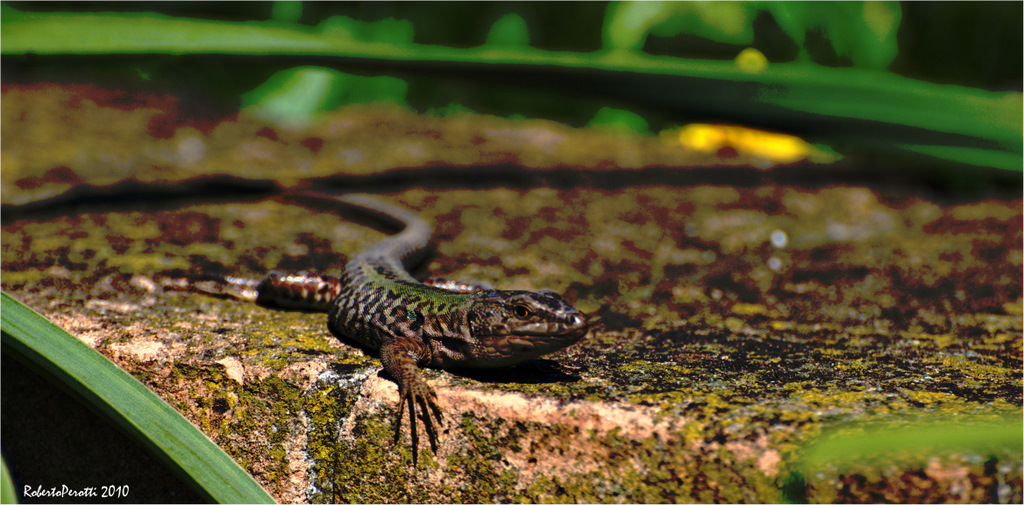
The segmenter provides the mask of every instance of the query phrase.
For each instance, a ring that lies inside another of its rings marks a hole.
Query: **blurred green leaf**
[[[279,0],[272,2],[272,10],[271,19],[276,22],[284,24],[293,24],[297,23],[301,20],[303,7],[303,3],[300,1],[287,0],[283,1]]]
[[[97,352],[4,292],[0,296],[0,323],[3,352],[38,369],[42,374],[64,386],[71,395],[104,415],[129,436],[137,441],[170,469],[179,475],[199,493],[212,501],[223,503],[274,503],[272,497],[228,455],[181,415],[142,384]]]
[[[255,116],[270,121],[296,128],[310,124],[323,112],[334,109],[341,101],[341,96],[344,92],[344,83],[354,77],[332,69],[317,67],[298,67],[279,72],[255,89],[243,95],[241,100],[243,108]]]
[[[253,115],[289,128],[299,128],[310,125],[325,113],[347,104],[360,103],[391,103],[404,105],[408,87],[404,80],[389,76],[365,76],[355,75],[324,67],[303,66],[277,72],[261,85],[242,96],[242,107]],[[343,16],[333,16],[323,21],[316,29],[327,37],[368,42],[380,42],[398,45],[411,43],[413,39],[413,26],[406,20],[385,19],[375,22],[363,22]]]
[[[366,22],[362,37],[357,39],[367,42],[375,42],[393,44],[399,45],[404,44],[411,44],[414,39],[414,28],[411,22],[407,20],[399,20],[391,18],[387,18],[374,22]]]
[[[771,16],[779,27],[798,47],[798,60],[822,63],[820,51],[812,53],[808,43],[808,33],[815,33],[826,38],[838,57],[856,66],[884,69],[892,64],[898,49],[896,37],[901,18],[901,9],[898,2],[743,2],[675,2],[654,1],[650,2],[611,2],[607,10],[604,38],[605,48],[641,51],[649,34],[665,37],[687,34],[723,44],[749,46],[755,43],[754,24],[758,16]]]
[[[23,12],[7,8],[0,17],[0,45],[12,44],[11,53],[59,54],[78,44],[77,54],[140,54],[158,50],[167,54],[181,54],[200,50],[224,53],[247,52],[247,48],[270,46],[280,51],[325,50],[331,45],[331,38],[321,36],[306,30],[283,28],[274,23],[262,22],[231,23],[211,20],[179,18],[150,13],[130,14],[76,14]]]
[[[1019,460],[1024,440],[1024,423],[1019,416],[978,416],[931,419],[926,421],[890,419],[883,422],[856,422],[839,424],[815,439],[800,450],[790,466],[791,470],[781,489],[788,503],[807,503],[807,484],[805,479],[826,471],[844,473],[856,468],[873,467],[882,469],[899,461],[919,461],[923,464],[935,456],[954,453],[975,455],[983,460],[995,455]]]
[[[353,19],[349,17],[339,15],[329,17],[320,22],[315,28],[316,31],[326,37],[341,39],[350,39],[357,40],[357,37],[362,37],[359,33],[364,25],[364,23]]]
[[[485,44],[494,47],[523,47],[528,46],[530,42],[529,31],[525,21],[517,14],[511,13],[503,16],[494,23],[488,33]]]
[[[603,34],[603,47],[607,50],[624,50],[641,51],[651,28],[656,25],[668,19],[676,9],[673,2],[654,1],[646,2],[627,2],[612,2],[608,5]]]
[[[664,22],[654,25],[651,29],[652,34],[666,37],[681,34],[688,34],[725,44],[742,45],[751,45],[754,41],[754,19],[761,10],[752,7],[753,3],[712,1],[710,2],[668,2],[674,10],[673,15],[668,17]]]
[[[399,105],[406,105],[405,98],[408,91],[408,84],[405,80],[389,76],[351,76],[351,84],[348,92],[344,96],[344,104],[371,103],[387,103]]]
[[[427,112],[427,114],[442,117],[456,116],[463,114],[473,114],[475,111],[459,103],[450,103],[444,106],[431,108]]]
[[[1024,422],[1017,416],[994,419],[951,418],[926,421],[857,423],[839,426],[817,439],[802,450],[798,466],[805,473],[826,464],[845,465],[862,464],[864,460],[889,459],[896,455],[916,453],[930,455],[947,451],[958,451],[984,454],[994,450],[1009,449],[1020,451],[1024,443]]]
[[[859,30],[852,48],[847,48],[847,44],[834,41],[833,44],[842,52],[849,54],[854,65],[869,68],[890,68],[898,52],[898,43],[897,36],[902,18],[902,11],[899,2],[881,1],[869,1],[863,3],[861,17],[867,30]]]
[[[849,60],[853,65],[868,68],[886,69],[891,65],[896,56],[898,48],[896,36],[901,17],[900,5],[896,2],[867,2],[781,2],[765,4],[765,11],[771,14],[779,26],[798,46],[801,60],[816,61],[815,55],[809,52],[807,37],[808,32],[820,33],[827,39],[838,56]]]
[[[641,116],[633,112],[626,110],[607,107],[602,107],[587,125],[605,128],[614,131],[625,131],[639,133],[649,133],[649,129],[647,121]]]
[[[18,503],[17,498],[17,494],[5,460],[0,457],[0,503],[5,504],[14,504]]]
[[[358,76],[323,67],[297,67],[276,73],[263,84],[242,96],[242,109],[255,116],[288,128],[301,128],[311,124],[328,112],[346,104],[367,103],[388,103],[404,105],[409,85],[404,80],[388,76]]]

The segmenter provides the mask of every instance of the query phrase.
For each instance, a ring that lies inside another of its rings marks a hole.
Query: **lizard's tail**
[[[394,271],[406,271],[421,261],[428,251],[432,231],[428,223],[410,210],[381,201],[368,195],[358,194],[335,195],[306,190],[288,191],[280,195],[281,200],[309,203],[321,208],[332,207],[338,211],[344,210],[353,211],[373,219],[390,227],[399,228],[399,232],[358,253],[357,257],[367,261],[387,263]]]
[[[200,293],[209,296],[239,300],[269,307],[320,312],[327,312],[332,302],[339,294],[342,288],[340,279],[333,276],[308,272],[289,274],[273,271],[261,280],[229,276],[217,277],[207,277],[199,280],[183,279],[166,280],[162,285],[166,289]]]
[[[286,274],[275,271],[269,274],[254,287],[255,294],[254,301],[259,305],[289,309],[327,312],[334,301],[340,294],[342,288],[342,281],[337,277],[318,273],[306,272],[295,274]]]
[[[260,282],[259,280],[228,276],[211,276],[207,275],[201,277],[171,278],[161,279],[161,285],[166,290],[199,293],[209,296],[220,298],[227,298],[254,303],[257,301],[257,287]]]

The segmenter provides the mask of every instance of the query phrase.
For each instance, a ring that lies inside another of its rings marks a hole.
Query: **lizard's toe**
[[[400,391],[399,409],[395,425],[395,443],[399,439],[402,426],[402,419],[408,405],[410,428],[410,436],[412,448],[413,462],[415,467],[418,462],[418,454],[419,434],[416,419],[418,418],[423,422],[432,453],[437,454],[438,429],[443,423],[443,415],[436,399],[436,393],[426,384],[416,384],[404,391]]]

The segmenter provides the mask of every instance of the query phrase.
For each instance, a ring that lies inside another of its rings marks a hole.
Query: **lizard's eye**
[[[513,313],[517,318],[522,319],[527,319],[530,315],[530,309],[524,305],[518,304],[513,306]]]

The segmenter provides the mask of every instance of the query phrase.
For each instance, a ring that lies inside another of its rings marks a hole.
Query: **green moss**
[[[342,499],[335,490],[345,489],[348,484],[343,480],[339,480],[338,470],[349,454],[345,451],[347,445],[338,441],[337,434],[338,424],[351,406],[352,400],[344,395],[342,391],[335,386],[329,386],[309,391],[302,399],[302,407],[309,420],[309,430],[307,434],[307,451],[313,462],[314,473],[310,476],[318,494],[310,497],[315,502],[336,502]],[[375,461],[368,459],[365,463],[371,468]]]
[[[736,502],[757,501],[777,501],[777,495],[755,490],[743,483],[769,484],[771,480],[749,465],[737,465],[742,470],[737,474],[733,453],[721,447],[704,458],[699,452],[695,459],[689,448],[692,444],[675,442],[666,443],[654,437],[639,441],[630,439],[613,431],[588,442],[610,450],[608,457],[600,461],[601,468],[584,472],[542,476],[528,484],[517,499],[545,503],[626,501],[631,502],[728,501]],[[722,493],[720,487],[709,483],[736,483],[735,491]]]
[[[166,257],[162,255],[144,254],[131,255],[121,254],[112,257],[108,259],[108,266],[124,271],[145,272],[151,272],[175,269],[186,269],[190,267],[187,258],[179,257]]]
[[[552,500],[556,486],[550,477],[542,475],[527,486],[523,494],[527,501],[538,503],[552,503],[555,501]]]
[[[316,502],[428,502],[428,497],[420,487],[414,485],[415,469],[411,468],[411,453],[406,441],[393,442],[393,426],[375,416],[361,415],[354,418],[349,435],[342,440],[337,439],[337,423],[344,418],[353,399],[345,398],[341,389],[326,389],[315,393],[305,402],[313,429],[310,434],[310,454],[317,454],[315,483],[319,492],[311,498]],[[420,452],[420,467],[432,466],[433,455],[427,449]]]
[[[33,283],[40,281],[48,275],[42,270],[30,269],[32,270],[12,271],[5,270],[3,273],[3,281],[6,286],[15,286]]]
[[[491,502],[500,496],[514,495],[514,487],[517,482],[516,474],[502,467],[503,454],[509,450],[516,452],[520,451],[521,426],[501,419],[494,420],[487,427],[486,432],[477,424],[477,420],[470,414],[463,414],[458,428],[467,441],[465,445],[447,457],[446,466],[451,469],[459,469],[462,479],[475,483],[471,489],[461,489],[448,486],[447,491],[451,493],[453,501],[466,502]]]

